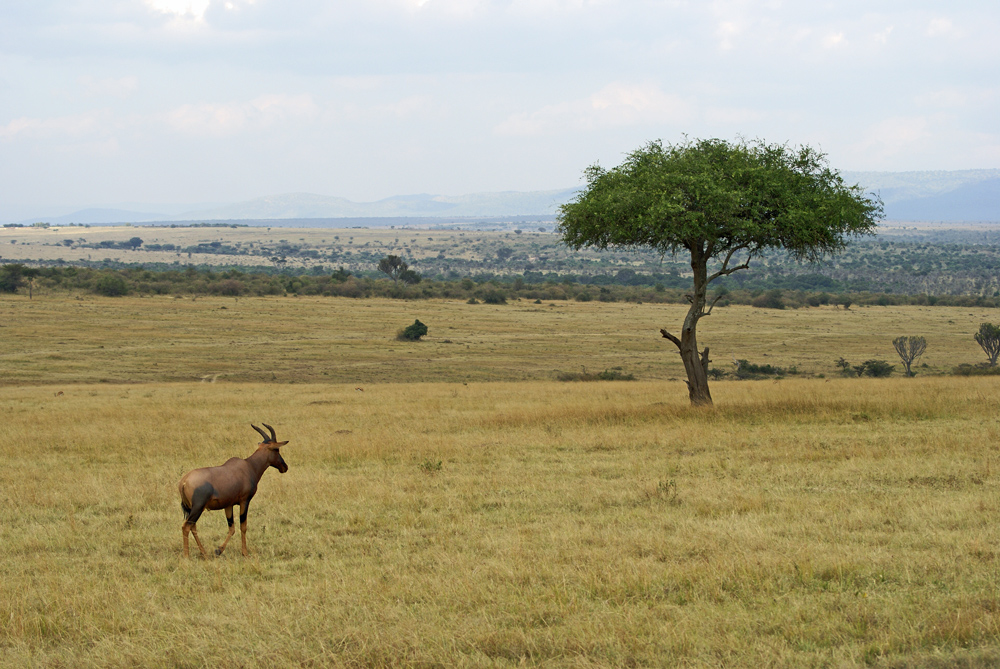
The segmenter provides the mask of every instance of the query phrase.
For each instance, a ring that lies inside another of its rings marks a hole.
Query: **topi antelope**
[[[214,552],[220,556],[234,533],[233,507],[238,504],[240,508],[240,524],[243,556],[248,556],[246,538],[248,505],[256,492],[258,483],[267,467],[273,467],[283,474],[288,468],[278,449],[289,441],[277,442],[273,427],[263,424],[269,430],[270,435],[265,434],[260,428],[250,425],[265,439],[258,446],[256,451],[246,459],[230,458],[223,465],[192,470],[182,477],[178,485],[185,518],[182,527],[184,556],[189,557],[188,540],[189,531],[193,536],[204,558],[208,556],[198,536],[196,524],[204,509],[214,510],[224,509],[229,527],[228,534],[220,547]]]

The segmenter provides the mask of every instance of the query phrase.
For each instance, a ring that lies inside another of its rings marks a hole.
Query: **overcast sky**
[[[399,194],[555,189],[577,185],[587,164],[618,165],[624,154],[655,138],[742,136],[819,147],[841,171],[1000,168],[1000,4],[993,0],[955,2],[854,0],[821,1],[401,0],[33,0],[0,4],[0,209],[17,205],[88,206],[128,202],[165,203],[228,202],[288,192],[310,192],[367,201]]]

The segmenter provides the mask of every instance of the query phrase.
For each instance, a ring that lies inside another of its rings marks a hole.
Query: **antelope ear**
[[[271,442],[268,446],[273,449],[276,449],[289,443],[288,441],[283,441],[281,442]]]

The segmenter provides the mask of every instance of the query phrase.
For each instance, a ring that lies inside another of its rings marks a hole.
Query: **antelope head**
[[[267,449],[268,453],[268,457],[267,461],[268,465],[275,468],[281,473],[287,472],[288,466],[280,455],[279,448],[289,442],[287,441],[277,442],[274,428],[266,424],[261,424],[268,429],[270,435],[266,434],[262,429],[254,425],[251,425],[265,440],[258,445],[258,450],[263,449]]]

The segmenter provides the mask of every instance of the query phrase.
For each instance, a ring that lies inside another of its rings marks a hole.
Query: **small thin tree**
[[[924,337],[920,336],[901,336],[894,339],[892,343],[905,368],[905,376],[910,377],[915,375],[911,370],[911,365],[926,351],[926,341]]]
[[[989,323],[982,323],[978,332],[974,334],[975,341],[979,344],[988,357],[990,366],[995,367],[997,363],[997,359],[1000,354],[1000,326]]]
[[[408,270],[408,264],[398,256],[392,255],[388,255],[379,261],[378,270],[391,278],[396,285]]]

